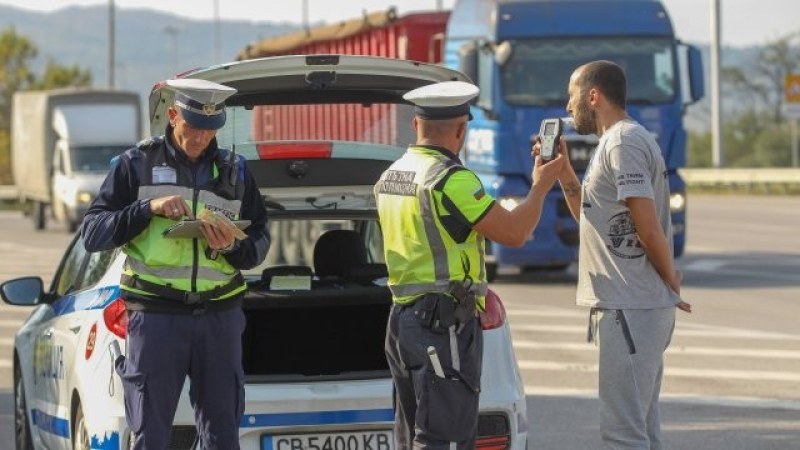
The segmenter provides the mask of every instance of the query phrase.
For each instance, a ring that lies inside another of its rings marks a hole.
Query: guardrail
[[[726,190],[734,190],[750,192],[785,193],[791,192],[795,193],[800,192],[800,169],[794,168],[735,168],[713,169],[684,168],[678,171],[690,188]]]
[[[0,185],[0,200],[8,200],[17,199],[18,195],[16,187],[12,185]]]
[[[698,168],[686,168],[678,170],[689,187],[705,187],[718,188],[735,187],[747,189],[764,188],[771,186],[779,188],[800,187],[800,168],[726,168],[720,169]],[[12,185],[0,185],[0,200],[11,200],[17,198],[17,188]]]

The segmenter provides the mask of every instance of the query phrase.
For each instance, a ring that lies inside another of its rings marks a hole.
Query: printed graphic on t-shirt
[[[607,238],[606,247],[612,254],[618,257],[628,259],[635,259],[644,256],[645,254],[636,234],[636,230],[629,211],[625,211],[612,216],[609,222],[609,227],[606,238]]]
[[[629,173],[618,175],[617,180],[617,186],[632,186],[643,185],[645,182],[645,175],[641,173]]]

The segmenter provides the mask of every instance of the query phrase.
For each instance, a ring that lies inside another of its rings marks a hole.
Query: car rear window
[[[216,134],[220,146],[228,148],[235,147],[236,151],[249,159],[259,159],[258,148],[259,144],[294,141],[337,142],[351,142],[380,145],[404,149],[415,141],[415,132],[412,125],[413,115],[413,106],[402,104],[377,104],[336,103],[332,104],[265,105],[248,108],[237,106],[227,108],[227,120],[225,126]]]

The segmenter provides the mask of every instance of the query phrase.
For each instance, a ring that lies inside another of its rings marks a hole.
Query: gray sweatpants
[[[599,392],[601,419],[601,433],[605,449],[622,450],[662,450],[662,445],[658,402],[663,372],[663,355],[671,340],[675,322],[675,307],[659,309],[637,309],[613,310],[593,309],[590,318],[590,338],[594,337],[599,349]]]

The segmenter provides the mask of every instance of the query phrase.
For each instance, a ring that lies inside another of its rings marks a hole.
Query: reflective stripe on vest
[[[390,267],[390,288],[396,303],[406,303],[423,294],[433,292],[448,292],[451,281],[464,281],[464,268],[474,281],[468,290],[475,292],[481,307],[488,287],[485,280],[484,238],[473,231],[468,239],[462,244],[455,243],[439,221],[433,191],[434,187],[452,170],[460,166],[454,161],[441,154],[421,148],[424,153],[410,150],[384,173],[375,188],[376,200],[385,237],[384,246],[385,258]],[[388,223],[392,221],[400,221],[406,228],[413,220],[418,220],[417,225],[404,230],[398,223]],[[466,259],[479,267],[462,267],[462,257]],[[413,173],[413,180],[408,176]]]
[[[148,227],[122,247],[127,256],[123,274],[136,277],[147,282],[188,292],[206,292],[230,283],[239,271],[220,256],[213,260],[206,257],[206,244],[203,238],[185,239],[171,239],[162,237],[163,232],[176,223],[173,219],[153,215]],[[167,160],[164,144],[147,150],[137,196],[139,200],[151,199],[180,194],[195,216],[203,209],[223,211],[230,219],[239,219],[243,189],[236,189],[235,199],[224,198],[216,192],[221,188],[216,161],[211,161],[202,170],[208,167],[207,182],[201,177],[198,185],[191,187],[198,173],[191,174],[188,169],[177,164],[173,168],[176,172],[176,184],[153,184],[152,175],[153,167],[162,165],[172,167]],[[247,288],[243,281],[241,286],[214,299],[219,300],[237,295]],[[155,295],[122,283],[121,289],[140,294]]]

